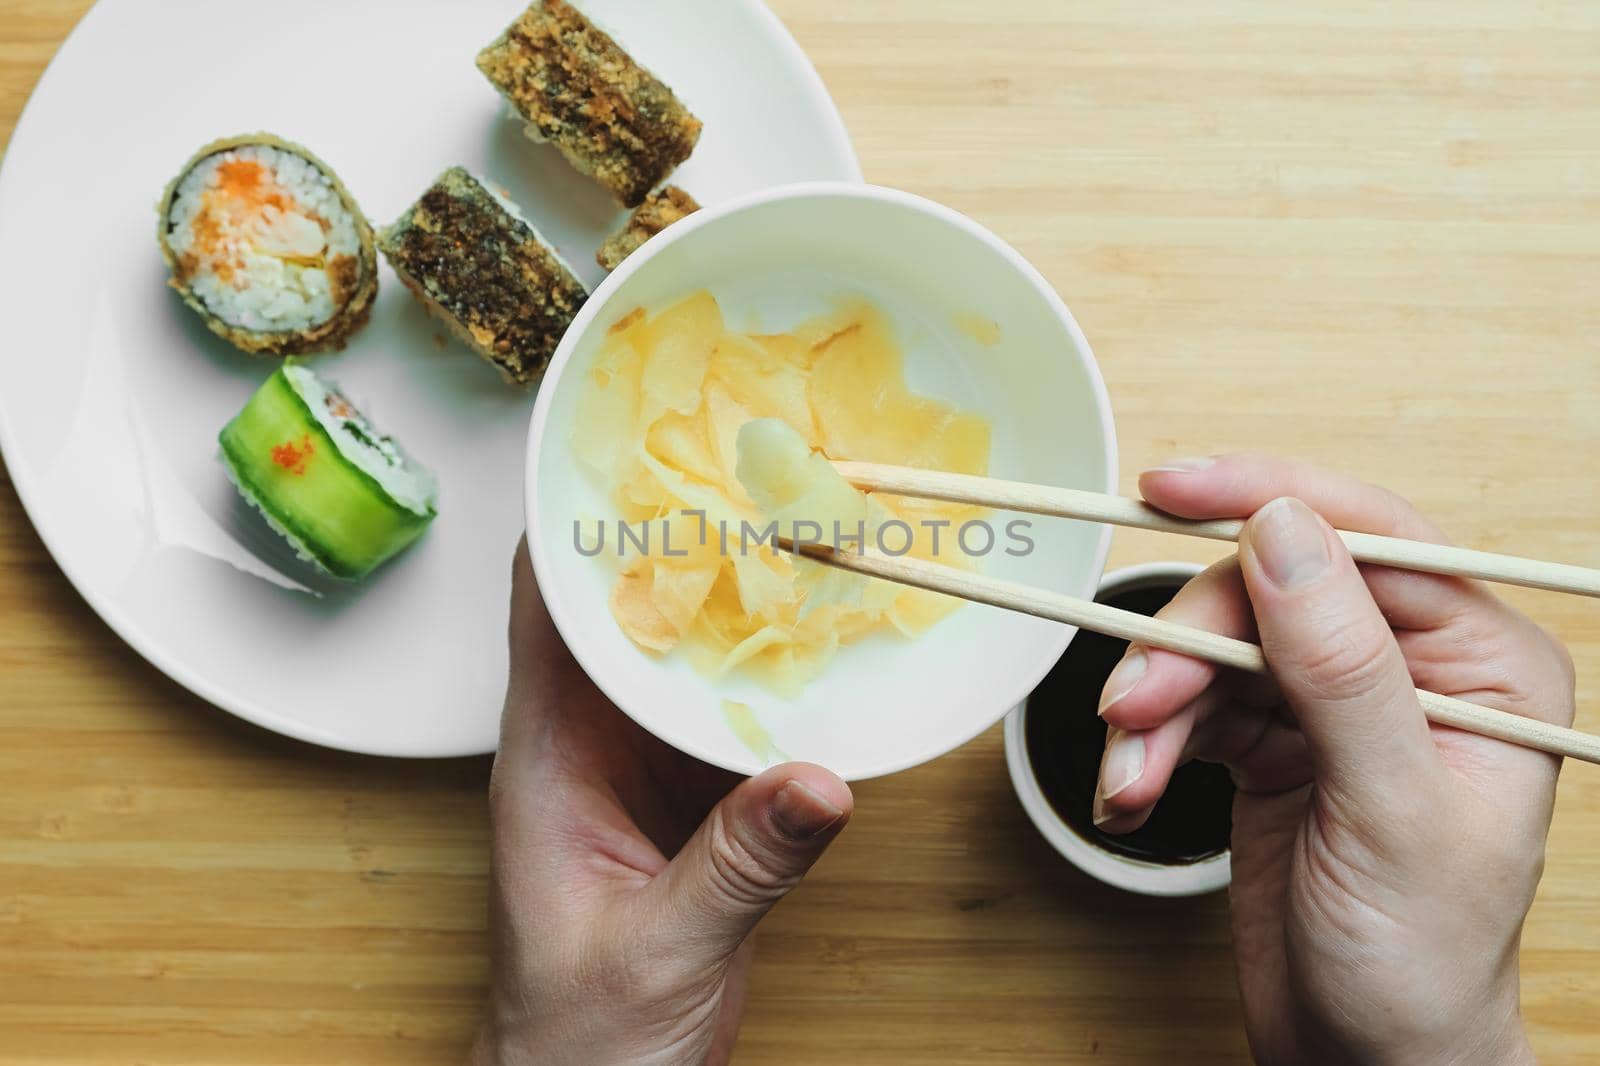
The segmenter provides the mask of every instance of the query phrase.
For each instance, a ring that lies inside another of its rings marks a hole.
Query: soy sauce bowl
[[[1195,764],[1180,768],[1171,788],[1188,792],[1204,809],[1175,810],[1169,799],[1184,803],[1182,795],[1164,798],[1146,832],[1130,838],[1112,838],[1093,828],[1089,812],[1093,775],[1105,742],[1097,734],[1096,705],[1109,667],[1107,639],[1082,633],[1068,648],[1055,672],[1007,717],[1004,736],[1008,768],[1015,792],[1035,827],[1060,854],[1084,872],[1109,885],[1140,895],[1170,897],[1199,895],[1226,887],[1231,879],[1231,854],[1226,845],[1231,792],[1221,768]],[[1141,600],[1152,611],[1203,569],[1195,564],[1162,562],[1131,567],[1108,574],[1098,587],[1097,602]],[[1051,722],[1048,730],[1036,717],[1030,746],[1029,715],[1073,715],[1070,721]],[[1046,733],[1060,741],[1043,751]],[[1065,688],[1068,699],[1057,698]]]

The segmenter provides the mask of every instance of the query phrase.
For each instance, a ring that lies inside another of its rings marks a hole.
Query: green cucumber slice
[[[407,506],[366,469],[406,461],[393,455],[359,465],[349,457],[361,448],[377,449],[379,439],[357,414],[350,418],[344,441],[337,442],[287,374],[310,375],[303,367],[277,369],[219,436],[222,458],[239,490],[302,555],[336,578],[358,581],[417,540],[437,514],[431,500]],[[337,393],[323,386],[316,393],[337,397]]]

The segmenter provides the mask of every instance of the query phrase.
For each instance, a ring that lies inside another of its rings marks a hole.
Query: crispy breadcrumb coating
[[[544,245],[535,230],[461,167],[447,170],[396,223],[379,233],[378,245],[402,281],[468,345],[501,371],[508,382],[524,385],[537,381],[589,293],[553,251]]]
[[[649,196],[641,206],[633,212],[624,228],[611,236],[597,252],[596,260],[606,271],[612,271],[647,241],[674,223],[699,210],[700,206],[687,192],[676,186],[667,186]]]
[[[694,151],[702,126],[666,85],[636,63],[616,42],[563,0],[536,0],[499,39],[479,53],[477,66],[525,119],[530,139],[553,142],[575,168],[603,184],[624,206],[635,207]]]

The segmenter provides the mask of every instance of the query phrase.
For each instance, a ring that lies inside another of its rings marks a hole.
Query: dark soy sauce
[[[1096,712],[1104,682],[1128,648],[1128,642],[1081,630],[1057,665],[1029,698],[1026,719],[1026,751],[1043,793],[1058,815],[1080,836],[1104,850],[1145,861],[1169,865],[1187,865],[1221,853],[1229,847],[1234,788],[1227,770],[1215,764],[1192,762],[1179,768],[1147,823],[1131,835],[1113,836],[1101,832],[1093,826],[1092,807],[1108,727]],[[1134,589],[1101,602],[1151,616],[1172,600],[1179,586]]]

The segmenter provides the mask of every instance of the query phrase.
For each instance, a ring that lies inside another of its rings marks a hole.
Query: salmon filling
[[[330,177],[304,157],[271,145],[245,145],[200,159],[181,180],[169,206],[167,242],[177,262],[177,281],[194,294],[207,311],[231,327],[258,332],[308,331],[331,321],[349,302],[359,288],[361,246],[357,224]]]

